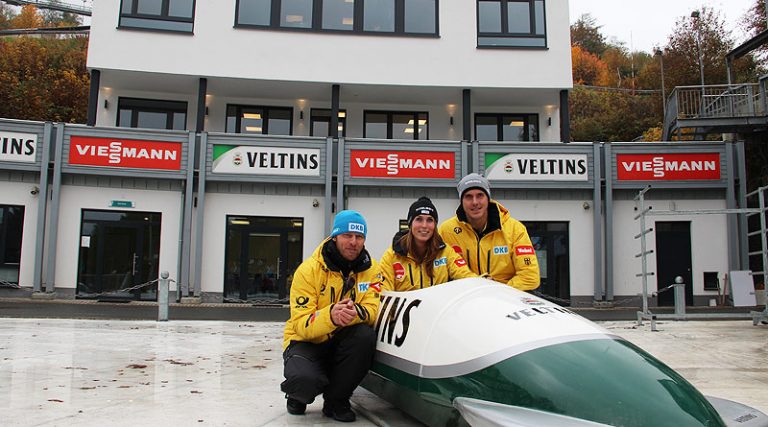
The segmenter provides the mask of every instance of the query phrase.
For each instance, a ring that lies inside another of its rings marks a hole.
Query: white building
[[[333,214],[343,208],[360,210],[369,221],[368,251],[380,258],[415,198],[428,194],[446,220],[459,204],[455,184],[466,172],[479,171],[492,179],[492,195],[528,226],[542,266],[542,293],[578,304],[633,297],[639,292],[637,252],[631,202],[638,190],[653,182],[653,200],[665,206],[722,208],[735,206],[735,165],[744,163],[731,145],[714,144],[683,148],[682,161],[696,160],[702,152],[717,169],[717,175],[644,176],[627,177],[618,172],[636,154],[644,161],[679,151],[670,144],[562,144],[568,140],[568,91],[572,86],[567,0],[486,0],[455,2],[431,0],[104,0],[94,3],[88,59],[92,77],[88,127],[0,122],[0,132],[32,132],[55,165],[51,175],[38,155],[37,172],[20,171],[13,159],[0,158],[3,194],[0,206],[25,206],[24,238],[15,283],[66,298],[88,298],[148,282],[167,269],[180,287],[177,295],[201,297],[204,301],[285,300],[293,270],[328,233]],[[724,218],[676,218],[651,237],[689,230],[681,245],[692,249],[691,259],[675,260],[669,270],[690,272],[692,303],[701,303],[716,291],[705,290],[703,272],[721,274],[744,264],[742,255],[731,257],[700,244],[697,234],[701,228],[740,251],[739,228]],[[28,235],[43,226],[47,245],[34,246]],[[151,286],[119,297],[155,299]],[[50,199],[29,195],[31,182],[40,188]],[[660,289],[668,284],[666,276],[653,285]]]

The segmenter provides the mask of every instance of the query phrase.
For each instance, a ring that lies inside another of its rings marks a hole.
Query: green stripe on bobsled
[[[676,372],[634,345],[624,340],[600,339],[558,344],[529,351],[473,373],[457,377],[434,379],[420,378],[376,362],[364,385],[428,425],[460,425],[464,422],[452,406],[453,398],[462,396],[556,413],[615,426],[634,427],[725,426],[724,422],[704,396]]]

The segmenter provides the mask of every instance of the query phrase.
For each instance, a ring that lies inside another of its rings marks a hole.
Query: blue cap
[[[367,231],[367,225],[365,220],[359,212],[352,210],[342,210],[335,217],[331,234],[331,238],[340,234],[349,233],[351,232],[361,234],[365,238]]]

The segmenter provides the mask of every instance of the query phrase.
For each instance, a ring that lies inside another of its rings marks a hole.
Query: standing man
[[[530,238],[524,225],[510,216],[506,208],[490,198],[490,184],[486,178],[476,173],[472,173],[462,178],[457,187],[461,203],[456,211],[456,215],[439,226],[439,233],[444,241],[465,258],[471,270],[480,275],[525,291],[536,289],[540,283],[540,275],[538,263]]]
[[[323,414],[338,421],[355,422],[356,416],[350,407],[349,399],[370,368],[375,348],[375,334],[372,328],[376,320],[380,296],[382,277],[378,265],[364,248],[367,227],[365,219],[357,211],[343,210],[336,215],[330,237],[324,240],[309,258],[304,261],[295,271],[290,292],[291,314],[284,331],[284,375],[286,379],[281,385],[281,390],[286,393],[288,413],[295,415],[304,415],[307,406],[322,392],[324,400]]]

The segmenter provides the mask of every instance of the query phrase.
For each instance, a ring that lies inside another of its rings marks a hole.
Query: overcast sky
[[[739,27],[738,22],[756,0],[643,0],[637,1],[615,0],[569,0],[570,23],[574,22],[583,14],[588,13],[596,19],[598,25],[602,26],[601,32],[609,41],[613,39],[624,42],[626,47],[636,51],[652,52],[653,47],[665,45],[677,20],[682,17],[690,18],[691,12],[704,6],[720,11],[725,23],[726,29],[731,31],[738,45],[748,37]]]

